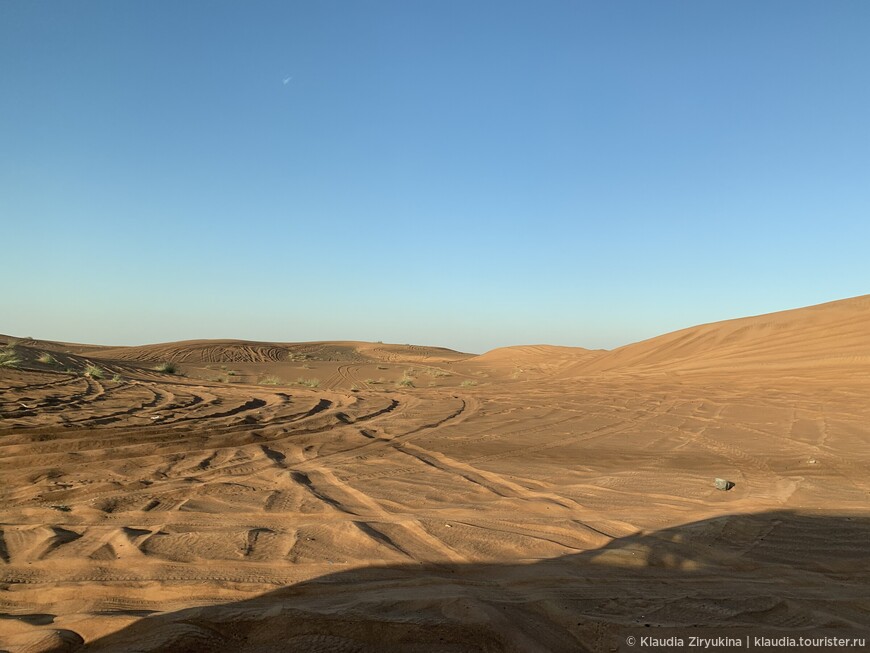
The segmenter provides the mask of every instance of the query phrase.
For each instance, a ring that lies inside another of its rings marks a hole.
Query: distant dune
[[[676,372],[685,373],[696,372],[789,371],[851,367],[861,369],[870,364],[870,294],[809,307],[695,326],[608,351],[544,345],[497,348],[467,361],[485,368],[494,374],[504,376],[510,371],[562,378],[579,377],[604,373]]]
[[[443,348],[408,345],[385,345],[381,343],[374,343],[347,341],[332,341],[293,343],[282,343],[235,340],[192,340],[149,345],[107,348],[103,347],[83,352],[87,355],[108,359],[144,361],[165,361],[199,363],[218,363],[229,362],[262,363],[283,361],[302,357],[314,360],[359,362],[382,360],[396,362],[438,361],[459,360],[471,356]]]
[[[691,327],[619,348],[597,358],[582,362],[565,372],[575,374],[632,369],[697,371],[702,370],[734,371],[760,369],[774,370],[820,367],[867,366],[870,362],[870,294],[859,297],[803,308]]]
[[[590,350],[578,347],[572,347],[545,345],[521,345],[494,349],[475,357],[476,361],[509,364],[518,364],[539,363],[543,361],[563,361],[576,362],[581,359],[585,361],[603,354],[606,350]]]
[[[567,370],[607,354],[604,350],[590,350],[578,347],[568,347],[545,345],[523,345],[498,348],[468,360],[466,367],[495,378],[520,380],[553,377]]]

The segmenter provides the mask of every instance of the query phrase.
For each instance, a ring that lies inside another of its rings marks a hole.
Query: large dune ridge
[[[870,319],[870,294],[858,297],[798,309],[696,326],[621,347],[593,360],[584,361],[572,368],[569,373],[586,374],[598,371],[642,370],[693,371],[752,371],[801,369],[805,372],[812,372],[814,368],[866,368],[870,362],[870,338],[867,330]]]
[[[608,351],[540,345],[501,348],[478,356],[436,347],[351,341],[302,343],[201,340],[128,347],[106,347],[1,336],[0,397],[0,651],[36,653],[58,651],[614,651],[634,629],[753,629],[775,634],[870,630],[870,400],[870,295],[800,309],[697,326]],[[730,491],[715,488],[716,477],[733,482]]]

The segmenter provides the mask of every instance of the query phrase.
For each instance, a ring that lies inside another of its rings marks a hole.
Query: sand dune
[[[439,347],[357,342],[339,342],[274,343],[237,340],[197,340],[130,347],[94,348],[84,354],[107,359],[145,361],[160,361],[206,363],[240,362],[261,363],[301,359],[324,361],[342,361],[361,362],[383,361],[407,363],[428,361],[439,362],[465,359],[470,355]]]
[[[606,354],[603,350],[589,350],[578,347],[564,347],[544,345],[506,347],[495,349],[467,361],[469,369],[481,371],[502,379],[526,380],[552,377]]]
[[[605,651],[633,627],[761,626],[781,632],[820,627],[870,629],[868,545],[870,436],[870,296],[810,308],[695,327],[608,352],[540,346],[505,348],[476,357],[439,348],[352,342],[288,343],[201,341],[123,348],[23,340],[14,345],[14,367],[0,367],[0,648],[11,651],[377,651]],[[736,483],[727,493],[713,487],[716,476]],[[158,369],[164,362],[175,363],[175,374]]]
[[[599,371],[644,370],[694,371],[699,370],[739,371],[768,369],[781,371],[786,369],[825,367],[866,369],[870,362],[870,295],[805,308],[697,326],[622,347],[592,360],[583,361],[567,372],[573,374],[586,374]]]

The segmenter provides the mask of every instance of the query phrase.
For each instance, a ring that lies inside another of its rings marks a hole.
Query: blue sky
[[[4,283],[0,333],[112,345],[213,337],[278,340],[355,339],[442,345],[474,352],[508,344],[543,343],[609,348],[694,324],[797,307],[870,292],[870,3],[864,2],[371,2],[6,2],[0,4],[0,270]]]

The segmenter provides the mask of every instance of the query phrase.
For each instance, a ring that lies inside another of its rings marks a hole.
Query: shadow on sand
[[[760,627],[784,633],[823,627],[870,631],[870,517],[777,511],[758,514],[725,516],[618,539],[601,548],[558,558],[507,564],[408,564],[344,571],[280,589],[248,600],[153,615],[88,645],[86,651],[164,651],[169,652],[236,651],[263,653],[274,651],[338,652],[389,651],[613,651],[622,628],[675,626]]]

